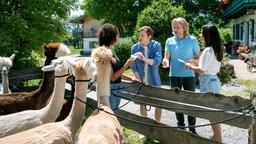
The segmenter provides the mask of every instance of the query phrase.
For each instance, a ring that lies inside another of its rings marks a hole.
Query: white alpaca
[[[12,66],[12,62],[15,56],[15,54],[12,54],[9,58],[7,57],[0,57],[0,64],[2,79],[2,83],[0,83],[0,94],[12,93],[11,92],[9,88],[9,82],[8,75],[9,71]]]
[[[105,110],[100,112],[96,111],[87,119],[83,126],[78,138],[78,144],[122,144],[124,143],[123,132],[122,128],[119,122],[115,116],[114,117],[114,112],[107,106],[101,106]],[[110,97],[110,86],[109,88],[110,83],[111,63],[114,62],[112,58],[112,54],[111,50],[104,47],[101,47],[93,51],[92,56],[96,62],[97,70],[97,98],[101,97],[108,98],[106,99],[99,98],[101,99],[99,100],[108,100],[109,95]]]
[[[111,64],[114,63],[116,63],[116,61],[111,50],[105,47],[100,47],[92,51],[92,56],[96,64],[97,70],[97,82],[96,86],[97,92],[96,90],[97,96],[98,106],[101,104],[105,106],[109,106],[110,107],[109,99],[110,95],[110,78],[112,70]]]
[[[53,60],[51,64],[42,68],[43,71],[51,71],[55,70],[55,82],[54,87],[53,96],[50,102],[47,106],[39,110],[28,110],[20,112],[2,116],[0,116],[0,137],[8,136],[9,135],[26,130],[30,129],[43,124],[46,123],[52,122],[56,120],[61,110],[63,102],[64,97],[65,87],[66,78],[68,77],[69,73],[69,69],[67,61],[71,57],[60,57],[60,58]]]
[[[74,142],[75,136],[76,133],[80,126],[81,125],[85,110],[85,104],[82,103],[76,99],[74,99],[72,109],[68,117],[64,120],[60,122],[51,123],[45,124],[35,128],[25,131],[12,135],[2,138],[0,138],[0,143],[3,144],[69,144]],[[88,86],[88,82],[96,68],[94,64],[89,60],[80,60],[75,63],[71,62],[70,62],[74,67],[75,77],[76,75],[75,92],[75,96],[80,99],[84,101],[86,101],[86,93]],[[82,82],[76,80],[88,80],[84,82]]]

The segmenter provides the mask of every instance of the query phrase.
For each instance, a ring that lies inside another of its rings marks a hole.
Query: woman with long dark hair
[[[220,70],[221,62],[223,58],[223,48],[221,44],[221,41],[220,36],[218,30],[215,26],[211,24],[207,24],[202,27],[202,32],[200,36],[201,41],[204,43],[205,48],[202,53],[199,59],[199,63],[198,66],[194,65],[191,63],[187,62],[186,65],[187,68],[191,69],[200,74],[199,78],[200,82],[200,92],[207,92],[220,93],[221,88],[221,84],[217,74]],[[221,128],[220,124],[214,124],[216,125],[212,125],[212,127],[214,134],[213,139],[218,142],[222,142],[221,132]]]

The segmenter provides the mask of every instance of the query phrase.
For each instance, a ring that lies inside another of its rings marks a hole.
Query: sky
[[[84,12],[80,9],[80,7],[76,10],[71,10],[71,12],[70,16],[78,16],[83,15]],[[79,4],[81,4],[83,1],[84,0],[79,0]]]

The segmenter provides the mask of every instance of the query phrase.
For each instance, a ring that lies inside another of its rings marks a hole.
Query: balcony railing
[[[224,16],[227,18],[235,18],[239,16],[244,15],[246,14],[248,9],[252,9],[252,8],[256,9],[256,0],[233,0],[231,1],[230,1],[228,5],[224,10]]]

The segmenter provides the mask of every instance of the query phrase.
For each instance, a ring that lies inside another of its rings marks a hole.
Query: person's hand
[[[126,62],[124,66],[127,67],[128,67],[134,63],[136,59],[135,57],[130,57]]]
[[[191,69],[192,65],[190,62],[186,62],[185,64],[186,68]]]
[[[162,62],[162,67],[165,68],[169,68],[169,60],[166,58],[164,58]]]
[[[144,60],[144,56],[145,57],[143,53],[142,52],[138,52],[133,55],[137,56],[138,59],[143,60]]]
[[[131,82],[134,84],[135,83],[141,83],[141,81],[135,78],[132,78]]]
[[[198,65],[198,60],[196,59],[192,59],[185,62],[187,63],[191,63],[193,65]]]

